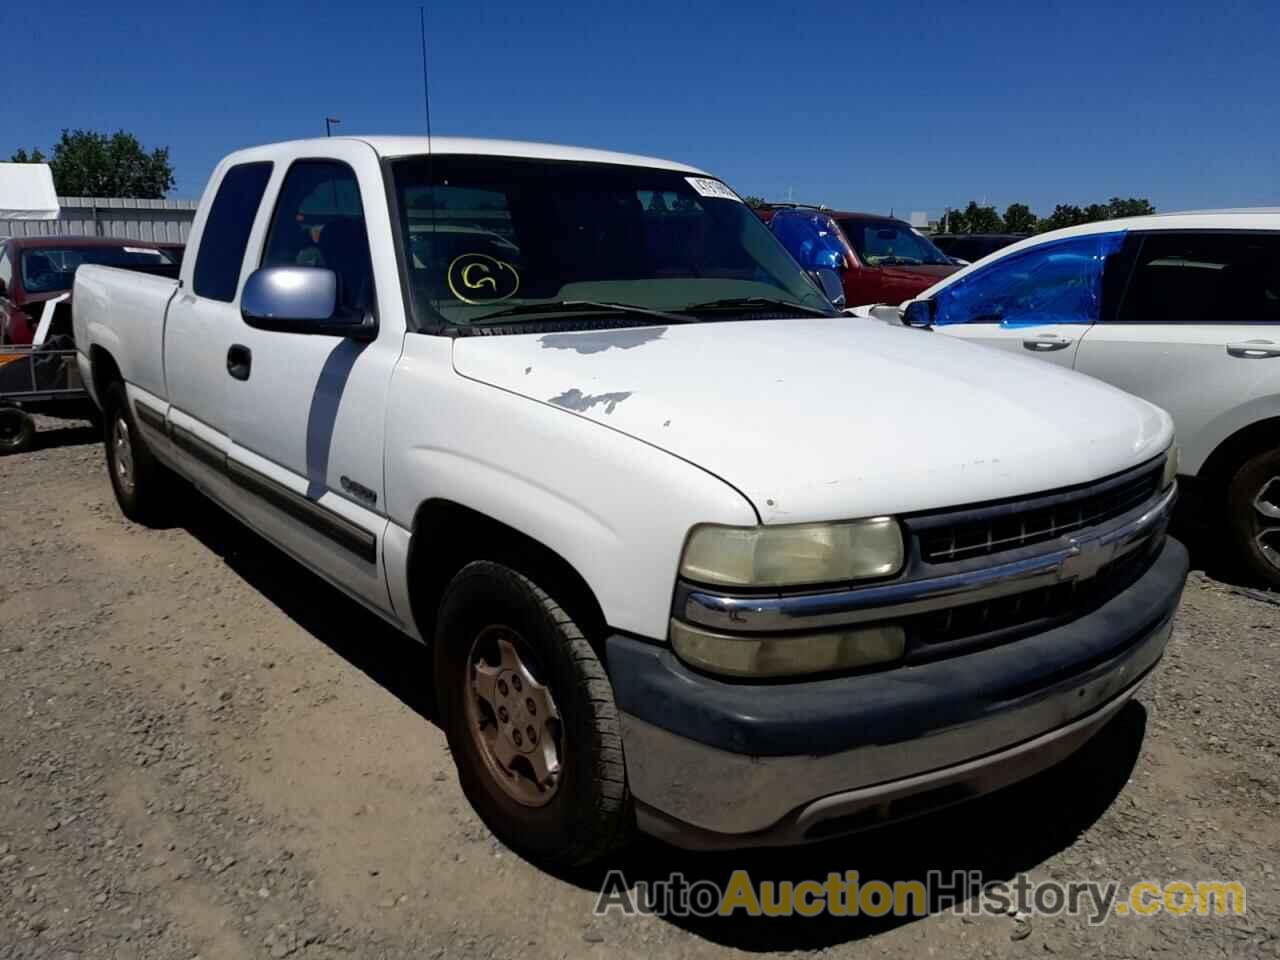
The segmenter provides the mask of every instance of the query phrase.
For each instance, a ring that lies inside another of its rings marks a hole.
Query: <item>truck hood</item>
[[[923,265],[896,265],[879,267],[885,277],[900,280],[909,280],[915,282],[927,282],[930,286],[940,279],[956,272],[962,268],[958,265],[921,264]]]
[[[1034,359],[1022,358],[924,331],[870,324],[845,317],[704,323],[583,332],[461,337],[454,341],[453,360],[458,374],[559,408],[669,452],[723,479],[747,496],[764,522],[794,522],[910,512],[1033,493],[1097,479],[1157,456],[1172,440],[1172,421],[1161,409],[1101,382]]]

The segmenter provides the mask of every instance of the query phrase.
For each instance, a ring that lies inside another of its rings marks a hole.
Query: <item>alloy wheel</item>
[[[1266,480],[1261,486],[1252,501],[1253,513],[1254,539],[1260,553],[1272,566],[1280,568],[1280,476],[1273,476]]]

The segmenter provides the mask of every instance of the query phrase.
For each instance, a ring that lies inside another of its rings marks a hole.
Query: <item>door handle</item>
[[[228,373],[235,379],[247,381],[250,375],[252,359],[250,349],[240,344],[234,344],[228,349],[226,365]]]
[[[1038,352],[1049,352],[1067,348],[1074,340],[1055,336],[1047,336],[1038,338],[1027,339],[1023,340],[1023,348]]]
[[[1280,356],[1280,345],[1268,340],[1252,340],[1250,341],[1226,344],[1226,351],[1230,356],[1245,359],[1260,359]]]

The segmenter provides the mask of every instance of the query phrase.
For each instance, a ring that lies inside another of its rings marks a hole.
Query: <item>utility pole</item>
[[[330,117],[325,117],[326,137],[331,137],[331,125],[341,123],[341,119]]]

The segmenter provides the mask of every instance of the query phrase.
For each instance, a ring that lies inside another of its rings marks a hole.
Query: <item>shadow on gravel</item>
[[[1274,588],[1251,574],[1233,555],[1233,546],[1226,534],[1219,506],[1205,499],[1205,495],[1193,487],[1184,491],[1176,506],[1169,533],[1187,545],[1190,555],[1191,570],[1201,571],[1214,580],[1229,586],[1274,592]]]
[[[925,880],[931,870],[949,879],[955,871],[980,871],[984,882],[1009,880],[1069,846],[1107,810],[1127,782],[1139,754],[1146,730],[1146,711],[1136,700],[1121,710],[1109,725],[1064,763],[1029,780],[989,796],[912,821],[841,839],[801,847],[695,855],[647,839],[602,868],[563,878],[588,890],[599,891],[609,869],[621,870],[634,891],[634,882],[664,880],[674,873],[682,873],[687,884],[709,879],[723,890],[734,870],[747,869],[754,884],[762,880],[825,881],[830,872],[858,871],[861,882]],[[803,917],[751,918],[740,911],[728,918],[666,917],[670,923],[717,944],[752,952],[766,952],[819,949],[876,935],[916,918]],[[930,913],[950,907],[936,899],[927,906]]]
[[[290,618],[424,718],[437,722],[432,689],[432,659],[425,647],[394,628],[289,557],[202,496],[191,491],[189,509],[183,509],[183,526],[202,544],[220,556],[237,575]]]
[[[99,428],[87,422],[74,422],[51,427],[41,424],[36,433],[32,451],[46,450],[79,445],[93,445],[102,443],[102,434]]]
[[[1132,701],[1098,734],[1066,762],[1031,779],[987,797],[904,823],[841,839],[800,847],[727,853],[688,853],[645,837],[618,856],[592,869],[559,875],[561,880],[596,893],[610,870],[621,870],[633,891],[637,881],[657,882],[680,872],[688,884],[709,880],[723,890],[734,870],[748,869],[752,880],[825,880],[829,873],[857,870],[862,881],[926,880],[931,870],[949,879],[956,872],[980,871],[983,882],[1009,880],[1068,847],[1108,809],[1127,782],[1141,749],[1146,730],[1146,710]],[[287,616],[426,719],[438,722],[430,691],[431,659],[425,649],[340,593],[202,497],[192,495],[185,528]],[[728,918],[666,917],[667,922],[716,944],[757,952],[818,949],[868,937],[910,922],[915,918],[819,917],[750,918],[739,912]],[[936,899],[927,905],[930,914],[951,905]]]

